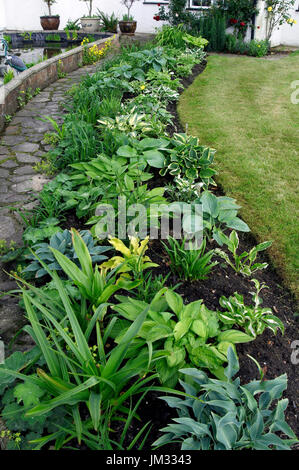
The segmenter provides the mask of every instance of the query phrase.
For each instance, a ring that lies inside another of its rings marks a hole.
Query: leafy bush
[[[247,334],[251,335],[255,338],[259,335],[263,333],[266,328],[270,329],[275,335],[279,329],[280,329],[283,334],[285,329],[281,320],[277,316],[273,315],[272,309],[268,308],[261,308],[262,300],[259,296],[260,292],[267,286],[254,279],[252,282],[254,283],[256,290],[252,295],[254,306],[248,306],[245,305],[243,296],[235,292],[234,296],[230,296],[229,298],[222,296],[219,301],[222,308],[225,309],[225,312],[219,312],[219,316],[222,322],[230,327],[234,325],[237,325],[244,329]]]
[[[249,47],[248,54],[255,57],[262,57],[268,54],[270,47],[270,43],[267,41],[259,41],[253,40],[249,43]]]
[[[40,260],[47,265],[49,270],[56,271],[62,271],[62,269],[58,262],[57,262],[51,249],[53,248],[57,250],[68,258],[72,260],[75,264],[79,265],[79,261],[77,253],[75,251],[72,240],[72,232],[65,230],[64,231],[55,233],[50,239],[49,244],[45,243],[33,245],[32,249],[34,253],[27,256],[27,260],[32,260],[30,264],[24,269],[24,273],[29,273],[33,275],[37,278],[40,278],[47,275],[47,271],[41,265],[39,261]],[[111,248],[107,246],[96,246],[93,237],[89,231],[78,232],[86,246],[93,264],[107,259],[107,256],[102,255]]]
[[[228,355],[229,363],[225,371],[226,380],[222,381],[211,379],[204,373],[195,369],[186,368],[179,371],[186,376],[187,382],[180,382],[185,391],[185,397],[165,397],[161,398],[172,408],[176,409],[179,417],[174,419],[169,425],[161,430],[165,434],[152,445],[157,447],[174,442],[181,442],[181,450],[240,450],[244,449],[261,450],[289,450],[293,444],[298,442],[295,435],[285,420],[284,414],[288,404],[288,399],[282,399],[282,395],[287,386],[287,378],[285,374],[272,380],[263,381],[263,377],[259,380],[255,380],[245,385],[241,386],[239,377],[232,379],[239,372],[239,364],[233,349],[229,348]],[[290,438],[282,440],[281,433]],[[255,399],[258,394],[260,399]]]
[[[166,357],[156,361],[156,368],[161,382],[169,386],[175,386],[179,376],[179,369],[191,363],[199,368],[208,368],[211,373],[220,378],[224,378],[223,371],[223,365],[227,359],[227,351],[228,347],[238,343],[253,341],[253,337],[234,329],[226,330],[221,327],[217,313],[207,309],[201,300],[184,305],[182,297],[170,290],[165,288],[158,292],[151,304],[124,297],[116,296],[120,303],[112,308],[126,319],[120,325],[120,329],[115,328],[112,334],[116,342],[119,342],[131,324],[144,309],[148,307],[148,315],[136,338],[135,345],[143,350],[145,344],[155,351],[160,351],[161,355]]]
[[[227,239],[224,233],[225,228],[229,228],[244,232],[249,232],[250,230],[246,223],[237,216],[239,207],[234,199],[224,196],[218,197],[208,191],[204,191],[200,198],[194,201],[202,205],[203,215],[203,228],[204,234],[210,239],[214,239],[221,247]]]
[[[159,172],[163,177],[168,172],[172,175],[185,177],[193,181],[199,178],[203,183],[206,189],[210,184],[214,184],[213,177],[217,172],[211,167],[214,160],[215,150],[201,145],[199,143],[199,139],[185,134],[174,134],[173,138],[170,141],[170,149],[167,145],[165,167]]]

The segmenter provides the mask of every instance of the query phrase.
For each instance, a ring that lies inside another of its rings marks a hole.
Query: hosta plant
[[[233,378],[239,371],[239,364],[233,349],[229,348],[228,355],[229,363],[225,371],[226,378],[222,381],[209,378],[205,373],[196,369],[188,368],[179,371],[186,376],[186,381],[181,383],[185,393],[172,391],[178,396],[161,397],[170,407],[176,409],[178,416],[166,427],[160,430],[165,434],[152,444],[157,448],[169,443],[177,442],[181,444],[181,449],[185,451],[195,450],[290,450],[292,445],[298,442],[294,433],[285,420],[285,412],[288,405],[288,400],[281,397],[287,386],[287,378],[286,374],[271,380],[263,380],[263,376],[258,380],[254,380],[242,386],[239,377]]]
[[[224,244],[227,238],[223,232],[228,228],[243,232],[249,232],[250,230],[247,224],[238,217],[238,211],[240,208],[234,199],[224,196],[220,196],[218,197],[208,191],[204,191],[199,199],[195,199],[194,203],[202,205],[203,217],[203,229],[204,233],[210,240],[213,239],[221,246]]]
[[[129,136],[134,138],[151,137],[155,137],[164,134],[164,128],[163,124],[157,121],[150,116],[145,114],[137,114],[135,109],[132,109],[130,114],[117,116],[114,118],[106,118],[98,120],[99,128],[107,128],[112,130],[116,129],[124,133]]]
[[[227,360],[227,350],[229,346],[235,347],[234,344],[252,341],[253,337],[240,331],[232,329],[222,330],[217,313],[207,309],[201,300],[184,305],[183,298],[178,294],[164,287],[155,297],[149,306],[144,302],[129,298],[118,296],[116,298],[121,302],[112,308],[125,319],[120,325],[120,330],[114,330],[113,336],[118,343],[132,323],[143,309],[149,307],[147,318],[138,334],[139,340],[135,342],[137,348],[138,344],[142,351],[144,347],[161,351],[165,357],[155,363],[161,382],[170,386],[175,386],[179,376],[179,369],[191,363],[196,367],[209,369],[211,373],[220,378],[224,377],[223,365]]]
[[[230,258],[226,253],[219,249],[216,249],[215,253],[225,260],[227,264],[233,268],[237,273],[241,273],[245,276],[250,276],[257,271],[268,267],[268,263],[255,263],[258,253],[267,249],[272,245],[272,242],[268,241],[257,245],[248,252],[244,251],[244,252],[238,255],[239,242],[239,238],[237,233],[234,229],[229,237],[226,237],[225,242],[227,246],[233,257],[234,262],[232,262]]]
[[[255,339],[257,335],[262,334],[266,328],[270,329],[275,335],[279,329],[284,334],[284,326],[281,320],[277,316],[273,315],[272,309],[268,308],[261,308],[262,300],[259,295],[262,290],[267,287],[264,283],[260,284],[258,280],[253,279],[252,281],[255,285],[256,291],[252,293],[253,305],[249,306],[245,305],[243,296],[237,293],[236,293],[228,298],[222,296],[219,301],[221,307],[226,310],[223,312],[219,312],[219,316],[222,322],[230,327],[237,325],[245,330],[247,334],[252,335]]]
[[[187,134],[175,134],[170,141],[170,147],[167,149],[165,167],[159,172],[163,176],[169,172],[172,176],[180,176],[189,179],[193,182],[200,179],[204,185],[206,190],[210,184],[215,184],[213,178],[217,173],[215,169],[211,168],[214,161],[215,151],[216,150],[200,145],[198,138],[186,135]]]
[[[147,73],[146,77],[146,81],[150,82],[151,86],[157,87],[161,85],[167,86],[168,87],[174,90],[178,90],[179,88],[183,88],[181,84],[179,79],[175,77],[173,72],[156,72],[156,71],[152,69]]]
[[[109,237],[109,243],[124,256],[114,256],[107,261],[101,264],[100,268],[104,270],[111,270],[119,268],[118,273],[127,273],[132,272],[137,279],[146,269],[158,267],[157,263],[153,263],[149,257],[144,254],[148,248],[149,237],[141,241],[136,237],[131,236],[128,248],[120,239]]]
[[[74,249],[73,240],[73,234],[68,230],[63,230],[65,231],[55,233],[51,238],[49,244],[45,243],[41,243],[33,246],[32,249],[34,253],[27,255],[27,259],[32,261],[24,270],[25,273],[30,273],[35,276],[33,277],[40,278],[48,274],[47,272],[42,266],[39,261],[40,260],[46,264],[50,270],[62,271],[62,269],[51,250],[52,247],[57,250],[71,260],[78,266],[79,262],[78,256]],[[106,260],[108,256],[102,255],[111,249],[107,246],[96,246],[93,237],[89,231],[83,230],[85,231],[78,232],[82,238],[90,255],[93,264]]]
[[[200,36],[199,37],[193,36],[187,33],[185,33],[185,34],[183,37],[183,41],[190,47],[195,47],[201,49],[208,45],[209,41],[208,41]]]

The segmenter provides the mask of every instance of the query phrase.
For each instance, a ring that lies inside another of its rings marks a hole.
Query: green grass
[[[247,222],[258,241],[273,240],[273,246],[270,251],[272,261],[283,278],[299,299],[299,105],[291,104],[291,83],[299,78],[299,56],[295,54],[278,60],[259,59],[244,57],[210,56],[207,68],[183,94],[179,104],[179,114],[183,124],[188,124],[188,132],[199,137],[202,143],[217,149],[216,164],[219,171],[218,181],[222,186],[227,195],[235,197],[242,206],[241,216]]]

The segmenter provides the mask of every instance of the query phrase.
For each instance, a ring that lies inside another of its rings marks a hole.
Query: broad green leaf
[[[178,294],[171,290],[167,290],[165,294],[165,297],[167,302],[169,306],[176,315],[177,315],[178,319],[181,319],[184,306],[182,297]]]
[[[240,331],[234,330],[228,330],[221,332],[219,336],[218,334],[218,339],[220,342],[224,341],[233,343],[235,344],[240,343],[244,343],[249,342],[254,340],[254,338]]]

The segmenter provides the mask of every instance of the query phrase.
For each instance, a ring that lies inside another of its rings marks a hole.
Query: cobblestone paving
[[[14,116],[6,128],[0,141],[0,239],[4,239],[9,243],[12,239],[21,245],[23,228],[22,221],[15,209],[29,210],[33,207],[37,194],[48,180],[46,176],[35,171],[34,167],[43,157],[50,148],[44,140],[44,134],[52,129],[51,123],[39,120],[45,116],[50,116],[61,124],[62,120],[62,103],[65,98],[65,94],[72,86],[80,81],[84,75],[94,73],[98,65],[81,68],[67,75],[67,77],[59,80],[46,88],[19,111]],[[17,302],[13,297],[5,296],[0,299],[0,339],[7,343],[24,324],[23,312],[18,306]],[[3,267],[0,262],[0,292],[6,292],[16,287],[14,281],[10,281],[8,276],[3,271]],[[26,337],[24,337],[18,345],[18,349],[26,348]]]

